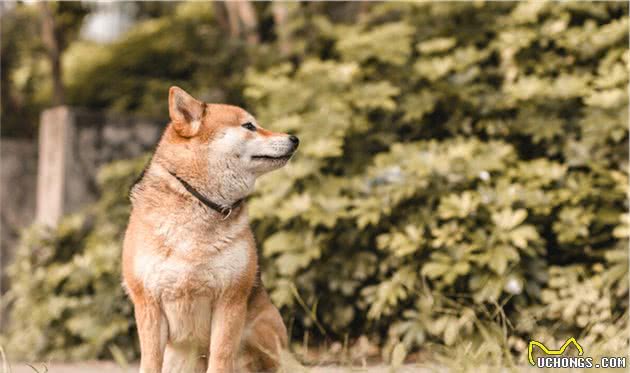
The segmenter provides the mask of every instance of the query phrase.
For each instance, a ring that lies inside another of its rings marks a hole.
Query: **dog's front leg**
[[[207,373],[230,373],[234,372],[235,363],[240,344],[246,316],[247,308],[246,297],[240,299],[220,299],[213,312],[211,331],[210,350],[210,355]]]
[[[134,304],[135,315],[140,342],[141,352],[140,373],[161,373],[164,353],[168,337],[168,325],[165,318],[162,313],[158,303],[156,301],[144,299]]]

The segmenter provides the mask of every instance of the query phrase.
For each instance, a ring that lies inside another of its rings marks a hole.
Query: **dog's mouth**
[[[293,154],[292,152],[288,154],[283,156],[278,156],[260,155],[256,155],[252,156],[252,159],[260,160],[277,161],[289,160]]]

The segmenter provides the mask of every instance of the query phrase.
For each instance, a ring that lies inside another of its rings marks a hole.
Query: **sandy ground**
[[[59,363],[50,363],[45,365],[40,363],[31,364],[37,369],[35,370],[24,363],[12,363],[9,372],[0,372],[3,373],[33,373],[37,372],[42,373],[46,372],[51,373],[134,373],[138,371],[137,365],[131,365],[128,369],[124,369],[112,362],[82,362],[73,364]],[[383,366],[376,366],[364,368],[354,368],[330,366],[326,367],[315,367],[307,368],[306,372],[313,373],[352,373],[356,372],[367,373],[390,373],[389,367]],[[428,372],[433,372],[434,370],[412,365],[406,365],[397,371],[397,373],[406,373],[417,372],[421,373]],[[2,370],[0,365],[0,371]]]
[[[32,364],[35,370],[24,363],[12,363],[10,369],[5,371],[0,364],[0,373],[108,373],[138,373],[138,364],[132,364],[126,370],[113,362],[103,361],[90,361],[92,362],[66,363],[50,363],[45,366],[40,363]],[[383,365],[377,365],[364,368],[360,367],[322,366],[294,369],[287,367],[279,373],[392,373],[391,367]],[[526,365],[512,369],[480,368],[466,371],[481,373],[499,372],[500,373],[511,373],[515,371],[529,373],[547,372],[560,373],[572,373],[583,372],[586,370],[578,369],[543,369],[533,368]],[[407,364],[394,371],[397,373],[450,373],[452,370],[442,366],[424,366],[412,364]],[[589,369],[588,372],[624,372],[627,370],[621,369]]]

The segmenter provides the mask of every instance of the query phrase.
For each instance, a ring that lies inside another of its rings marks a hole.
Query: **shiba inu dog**
[[[131,191],[132,210],[124,241],[123,258],[123,283],[134,305],[141,350],[140,373],[267,371],[276,369],[279,350],[287,345],[287,333],[279,312],[271,303],[261,283],[254,239],[250,228],[244,199],[252,192],[256,177],[285,165],[298,148],[299,138],[288,134],[271,132],[259,126],[254,117],[239,107],[200,102],[178,87],[171,87],[169,94],[169,123],[146,170]]]

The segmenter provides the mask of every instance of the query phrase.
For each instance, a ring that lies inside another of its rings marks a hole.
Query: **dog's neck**
[[[239,200],[245,199],[253,192],[255,183],[255,177],[238,172],[240,168],[229,159],[212,160],[208,165],[208,169],[207,183],[204,191],[221,203],[232,205]]]
[[[191,185],[185,180],[169,170],[169,173],[179,181],[190,194],[194,197],[200,202],[207,207],[222,215],[224,219],[227,219],[235,209],[238,209],[244,200],[244,199],[237,200],[237,201],[230,205],[222,205],[214,202],[206,197]]]
[[[255,180],[244,177],[232,171],[234,168],[225,163],[214,165],[208,168],[208,175],[202,182],[196,178],[189,175],[183,175],[174,170],[170,170],[159,162],[154,161],[150,168],[150,174],[166,183],[168,187],[178,193],[193,197],[210,207],[204,200],[217,207],[227,209],[236,207],[250,194],[253,189],[253,185]]]

